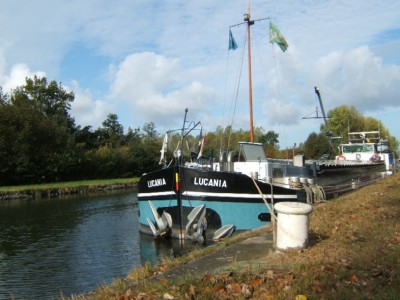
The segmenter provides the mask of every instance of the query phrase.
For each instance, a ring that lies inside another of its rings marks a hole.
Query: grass
[[[134,178],[107,179],[87,180],[80,181],[60,182],[54,183],[34,184],[30,185],[10,186],[4,186],[0,187],[0,192],[23,192],[29,190],[41,190],[63,188],[71,188],[84,187],[97,186],[117,184],[133,183],[138,182],[139,178],[136,177]]]
[[[178,259],[168,260],[157,266],[146,265],[131,272],[127,278],[116,280],[111,286],[102,286],[91,294],[69,298],[78,300],[89,299],[294,299],[298,300],[309,299],[400,299],[400,173],[333,200],[316,205],[310,217],[309,238],[309,245],[307,249],[282,252],[274,252],[259,261],[251,263],[236,263],[214,274],[199,277],[191,276],[177,282],[162,279],[156,283],[143,280],[176,265],[185,263],[205,253],[200,251]],[[203,251],[213,251],[244,239],[245,235],[231,238],[225,243],[207,248]]]

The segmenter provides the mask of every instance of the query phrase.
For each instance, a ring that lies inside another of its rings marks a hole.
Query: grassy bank
[[[203,253],[197,252],[190,257],[167,261],[159,266],[153,267],[148,265],[133,271],[127,278],[117,280],[110,286],[104,286],[89,295],[74,297],[72,299],[399,299],[400,287],[400,173],[328,202],[316,205],[313,212],[310,216],[309,245],[308,249],[284,252],[274,252],[257,262],[242,264],[237,263],[215,274],[197,278],[192,276],[178,282],[170,282],[164,279],[157,284],[150,283],[143,279],[180,263],[184,263]],[[205,252],[214,251],[206,248]],[[227,246],[223,244],[215,248]],[[232,239],[229,243],[236,242]]]
[[[121,178],[119,179],[105,179],[89,180],[65,182],[51,183],[29,185],[11,186],[6,186],[0,187],[0,199],[6,200],[22,198],[47,197],[81,193],[90,193],[101,192],[107,189],[116,189],[131,188],[135,187],[140,178]]]

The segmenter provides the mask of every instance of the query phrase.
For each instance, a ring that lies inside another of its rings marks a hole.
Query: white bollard
[[[312,206],[306,203],[292,202],[280,202],[274,205],[274,209],[278,212],[276,228],[276,248],[281,250],[294,249],[303,249],[307,247],[308,241],[308,215],[312,210]]]

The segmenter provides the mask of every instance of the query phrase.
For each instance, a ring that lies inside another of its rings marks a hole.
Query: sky
[[[245,36],[246,26],[229,26],[241,23],[248,7],[247,0],[216,1],[212,0],[84,0],[31,0],[0,0],[0,84],[4,94],[25,83],[25,78],[37,75],[61,83],[65,90],[73,91],[75,97],[70,113],[77,125],[98,128],[109,114],[116,114],[125,131],[153,122],[158,133],[182,127],[185,108],[189,109],[187,119],[194,122],[201,121],[204,131],[215,131],[218,126],[232,125],[234,129],[249,129],[249,117],[247,67],[240,67],[246,43]],[[270,1],[253,0],[249,11],[252,19],[271,18],[284,36],[290,48],[283,53],[276,44],[270,44],[268,36],[269,20],[257,22],[251,27],[254,125],[267,131],[272,130],[279,134],[280,149],[290,148],[305,141],[310,133],[319,131],[323,119],[302,119],[314,116],[319,103],[313,87],[319,87],[326,112],[340,105],[354,106],[360,113],[380,120],[393,136],[400,140],[400,1],[380,0],[330,0]],[[229,29],[230,29],[239,49],[228,51]]]

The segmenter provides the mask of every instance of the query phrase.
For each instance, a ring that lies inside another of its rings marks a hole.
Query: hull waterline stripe
[[[243,198],[256,199],[260,198],[260,194],[248,194],[226,193],[222,193],[200,192],[183,192],[182,194],[183,196],[200,197],[209,197],[224,198],[228,197],[231,198]],[[174,192],[155,192],[153,193],[140,193],[139,192],[138,197],[146,197],[167,196],[174,196],[177,194]],[[287,195],[275,194],[273,197],[276,199],[297,199],[297,195],[292,195],[294,194]],[[266,195],[265,193],[264,195],[265,197],[270,199],[271,198],[271,194]]]
[[[260,198],[260,194],[251,194],[225,193],[221,193],[201,192],[183,192],[182,195],[186,196],[199,197],[203,196],[210,197],[218,197],[241,198],[250,198],[255,199]],[[276,199],[297,199],[297,195],[292,194],[288,195],[287,195],[276,194],[272,196]],[[271,194],[266,195],[265,193],[264,195],[265,197],[270,198],[271,198]]]
[[[161,192],[145,193],[138,193],[138,197],[160,196],[176,195],[176,193],[172,191],[167,191],[169,192]]]

